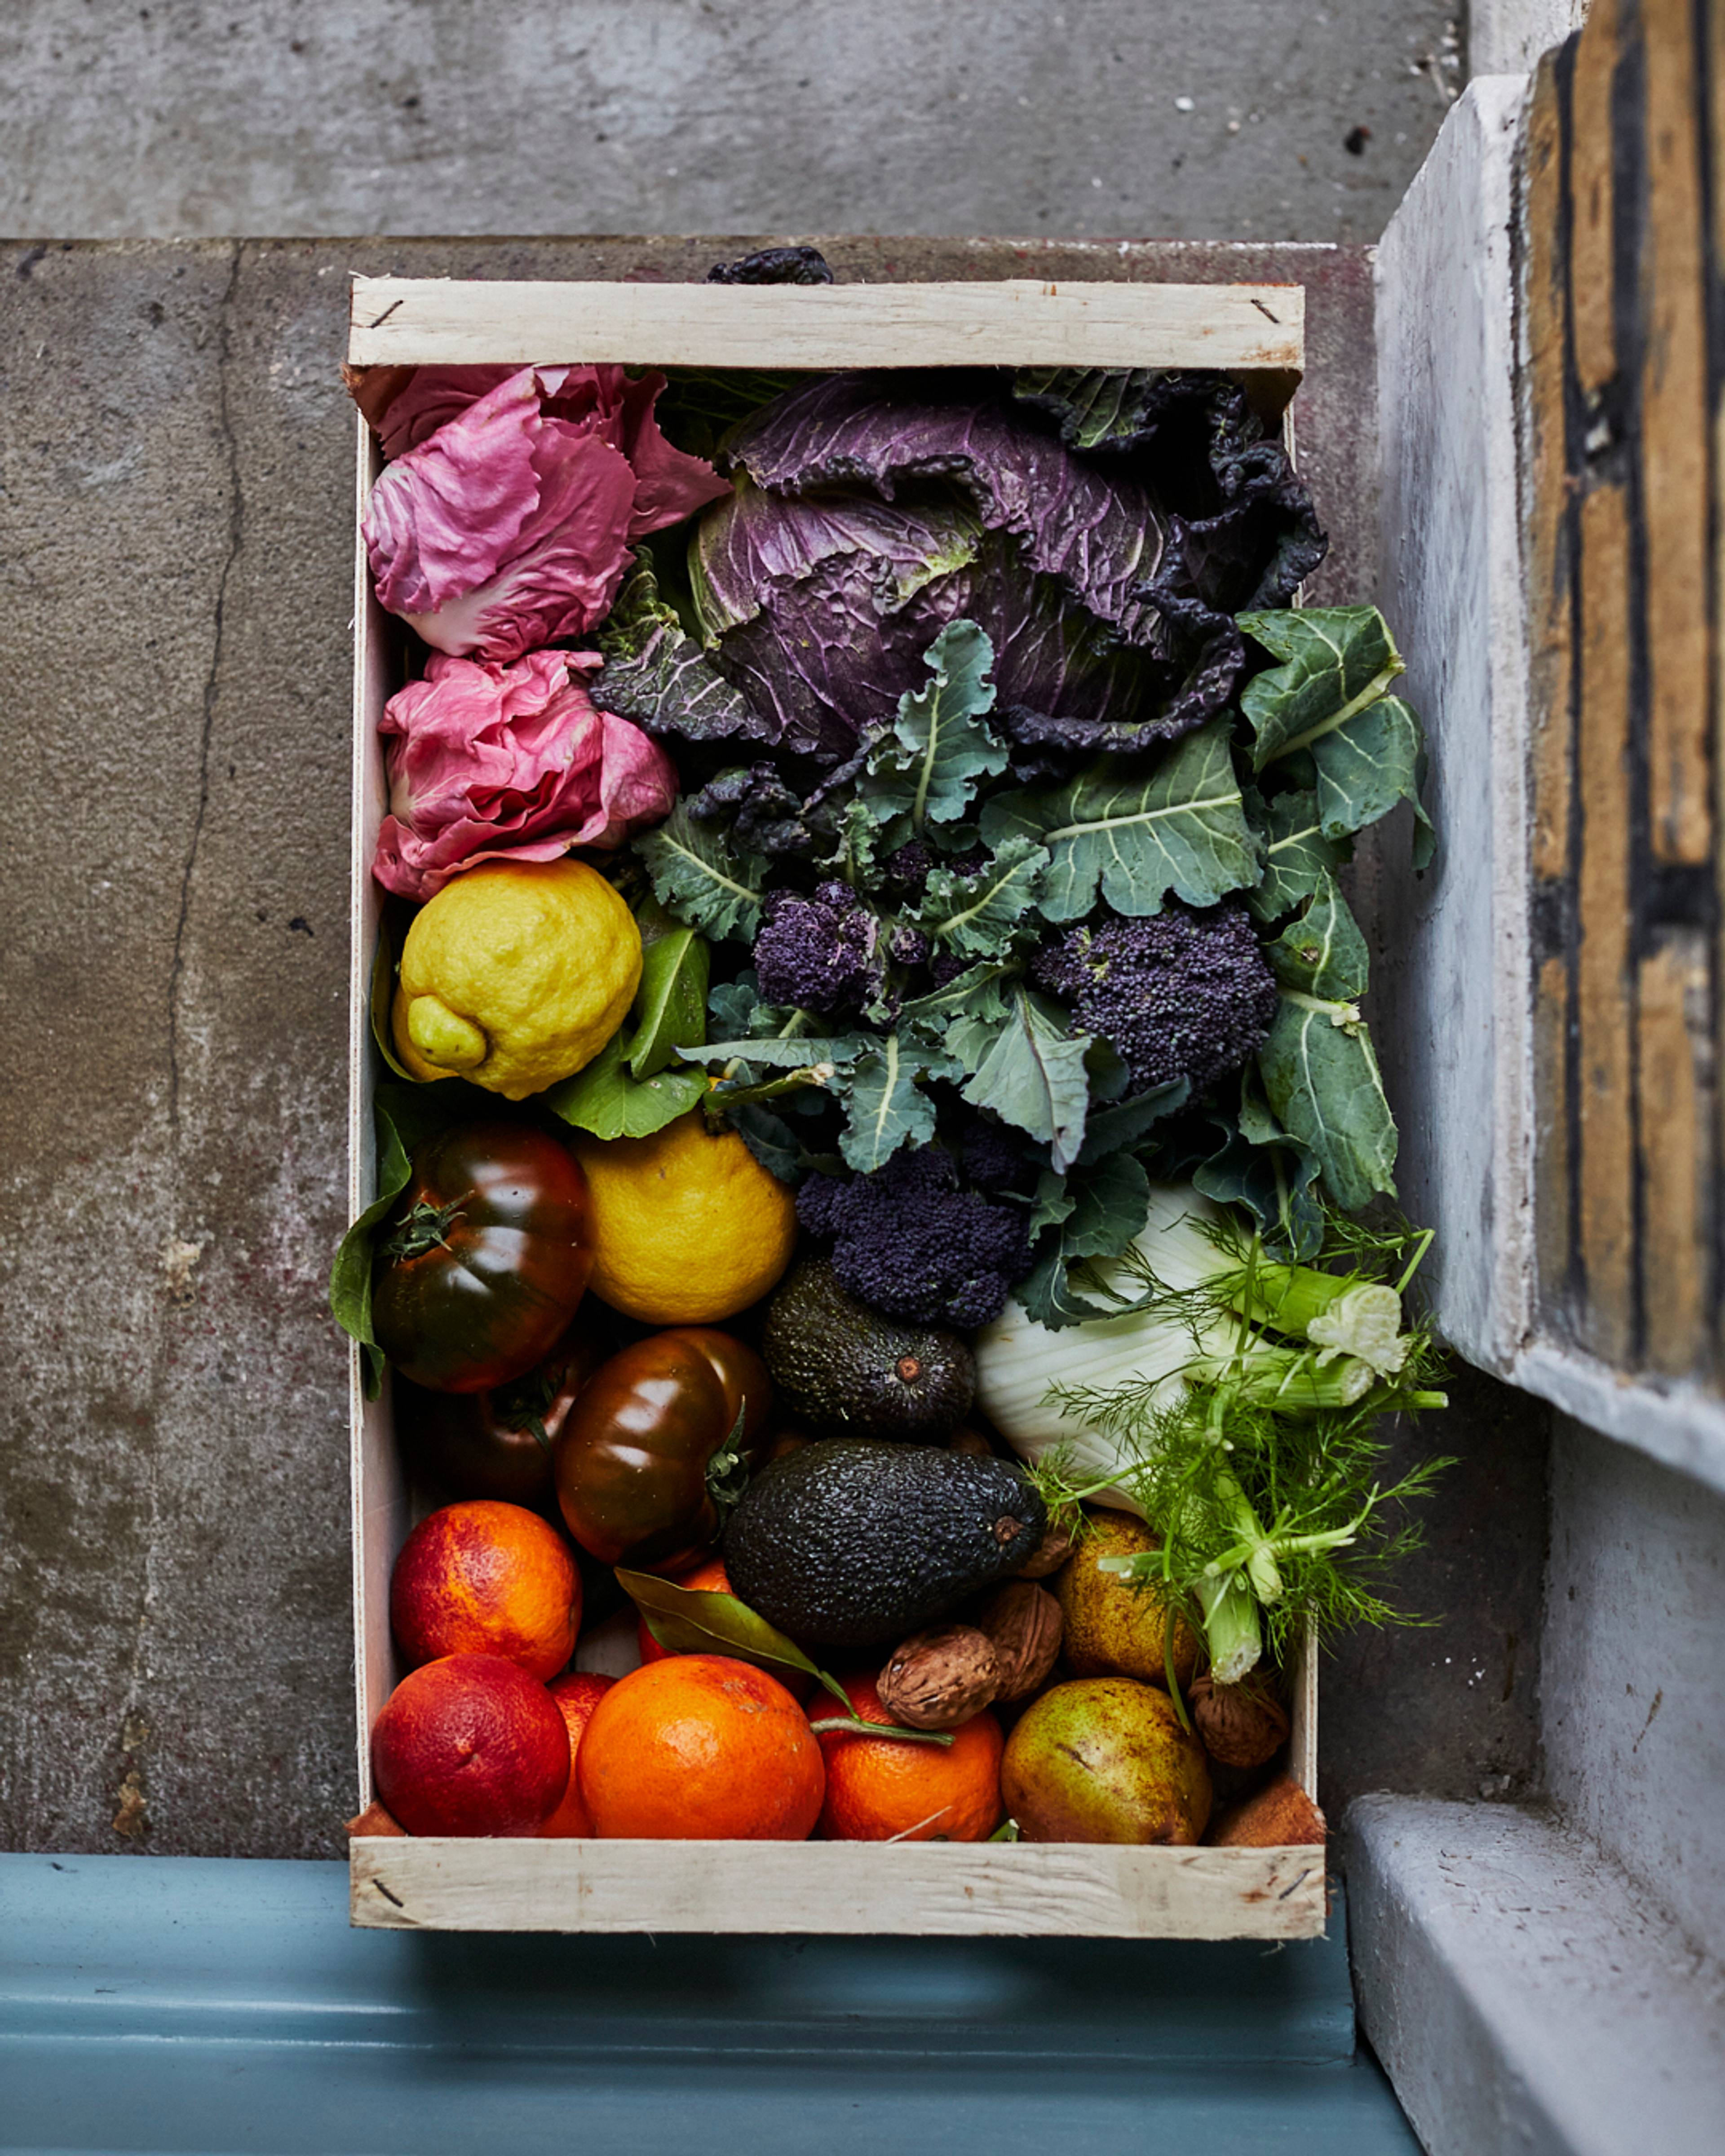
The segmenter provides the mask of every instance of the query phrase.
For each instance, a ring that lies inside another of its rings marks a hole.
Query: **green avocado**
[[[974,1361],[968,1344],[954,1332],[885,1318],[840,1287],[828,1259],[806,1260],[791,1275],[768,1306],[762,1337],[762,1353],[783,1405],[814,1434],[940,1443],[963,1422],[971,1407],[974,1389]]]
[[[750,1485],[729,1521],[723,1559],[733,1593],[752,1609],[802,1643],[827,1646],[867,1646],[896,1641],[1024,1565],[1043,1535],[1046,1516],[1043,1499],[1014,1463],[918,1445],[844,1438],[808,1444],[772,1464]]]

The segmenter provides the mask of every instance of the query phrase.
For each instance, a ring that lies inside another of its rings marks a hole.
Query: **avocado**
[[[767,1312],[762,1342],[763,1356],[782,1401],[792,1416],[823,1436],[853,1436],[940,1443],[964,1420],[974,1393],[974,1361],[968,1344],[956,1333],[884,1317],[839,1286],[829,1260],[820,1257],[803,1263],[778,1291]]]
[[[865,1646],[897,1641],[978,1590],[1015,1572],[1034,1552],[1046,1524],[1044,1501],[1016,1464],[929,1447],[859,1439],[836,1439],[807,1445],[771,1464],[748,1487],[726,1527],[723,1558],[733,1592],[752,1609],[800,1642],[829,1646]]]

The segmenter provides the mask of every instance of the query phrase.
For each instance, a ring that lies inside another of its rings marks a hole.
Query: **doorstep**
[[[981,2151],[1001,2156],[1114,2145],[1147,2156],[1417,2156],[1418,2146],[1370,2057],[1357,2053],[1340,1893],[1324,1939],[1286,1944],[1059,1940],[537,1938],[355,1932],[347,1927],[347,1867],[338,1863],[9,1855],[0,1866],[0,2151],[242,2151],[251,2156],[582,2148],[592,2156],[758,2156]]]

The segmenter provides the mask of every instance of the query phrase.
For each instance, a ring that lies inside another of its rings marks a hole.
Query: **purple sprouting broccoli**
[[[809,1234],[832,1240],[831,1263],[839,1285],[886,1316],[968,1330],[988,1323],[999,1314],[1011,1287],[1030,1270],[1031,1254],[1024,1208],[997,1205],[960,1188],[957,1165],[943,1147],[934,1144],[896,1155],[875,1172],[845,1179],[813,1173],[798,1193],[798,1218]]]
[[[768,893],[752,953],[761,999],[769,1004],[795,1006],[830,1020],[856,1016],[874,991],[880,970],[876,949],[879,923],[851,889],[842,882],[830,881],[819,885],[811,897],[781,887]]]
[[[1037,954],[1031,968],[1036,983],[1067,1002],[1081,1029],[1106,1040],[1127,1066],[1133,1091],[1142,1091],[1186,1077],[1194,1093],[1243,1064],[1266,1039],[1277,1010],[1278,991],[1245,907],[1233,901],[1198,911],[1171,900],[1164,912],[1151,918],[1125,918],[1106,912],[1098,924],[1076,927]]]

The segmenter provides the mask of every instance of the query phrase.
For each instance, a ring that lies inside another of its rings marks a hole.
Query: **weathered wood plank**
[[[1271,1849],[1117,1848],[1096,1845],[531,1840],[364,1838],[351,1843],[352,1917],[360,1927],[456,1930],[1294,1938],[1322,1935],[1325,1915],[1324,1851],[1318,1845]]]
[[[1544,1313],[1549,1317],[1567,1291],[1574,1229],[1570,1204],[1571,1147],[1568,1095],[1570,997],[1568,967],[1563,956],[1550,956],[1540,964],[1535,987],[1532,1045],[1535,1090],[1534,1168],[1536,1253]]]
[[[1525,172],[1527,236],[1524,300],[1527,492],[1527,565],[1532,750],[1532,865],[1535,876],[1554,880],[1568,873],[1573,745],[1570,577],[1574,569],[1565,537],[1569,499],[1564,400],[1568,342],[1567,255],[1562,237],[1562,94],[1554,54],[1541,62],[1528,117]]]
[[[1651,207],[1642,261],[1643,359],[1640,385],[1649,701],[1648,773],[1651,837],[1655,858],[1671,863],[1704,863],[1711,846],[1708,459],[1698,451],[1707,434],[1704,214],[1701,156],[1701,117],[1691,0],[1640,0],[1639,26],[1644,56],[1646,170]]]
[[[1711,1058],[1707,1035],[1707,957],[1705,939],[1698,932],[1683,932],[1664,939],[1639,967],[1637,1026],[1639,1130],[1645,1228],[1642,1267],[1645,1301],[1645,1356],[1648,1367],[1666,1376],[1692,1374],[1705,1353],[1711,1315],[1707,1253],[1712,1173],[1709,1085]]]
[[[1578,782],[1583,829],[1579,875],[1578,1049],[1580,1079],[1580,1250],[1585,1279],[1587,1343],[1617,1368],[1625,1366],[1634,1346],[1634,1150],[1631,1126],[1634,1035],[1629,973],[1630,921],[1629,514],[1623,488],[1605,484],[1587,495],[1581,508],[1581,667]]]
[[[1617,372],[1613,286],[1614,136],[1609,105],[1619,49],[1618,0],[1594,0],[1577,47],[1573,80],[1570,182],[1573,318],[1576,368],[1584,393],[1595,397]]]
[[[1304,365],[1304,288],[1294,285],[1067,284],[1019,280],[996,283],[754,287],[698,285],[530,283],[356,278],[348,357],[351,364],[596,362],[804,368],[980,364],[1196,367],[1298,373]]]

